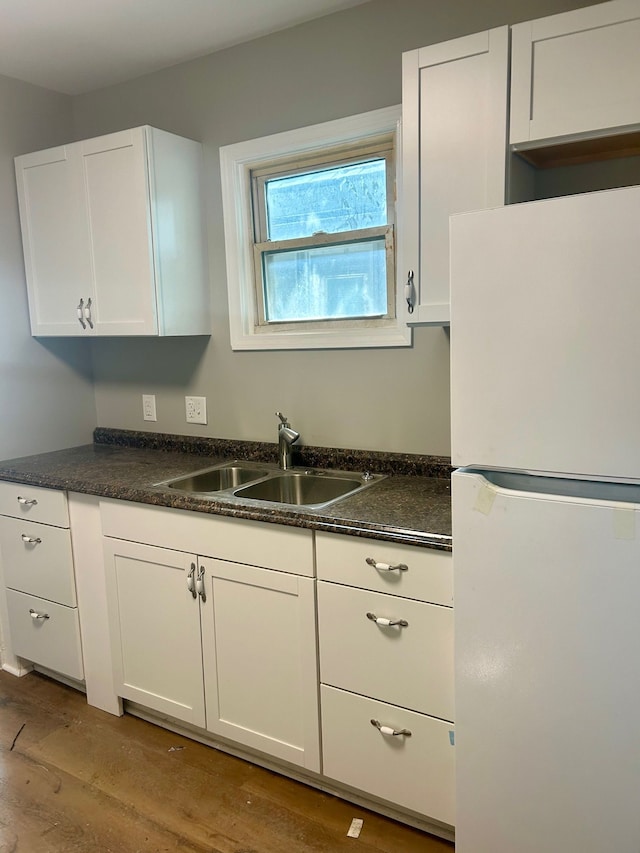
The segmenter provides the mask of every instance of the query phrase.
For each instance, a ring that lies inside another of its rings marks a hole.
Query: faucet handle
[[[289,426],[286,416],[285,416],[280,412],[278,411],[275,413],[277,417],[279,417],[281,422],[283,426]]]

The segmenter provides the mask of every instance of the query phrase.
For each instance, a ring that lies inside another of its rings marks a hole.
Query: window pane
[[[334,233],[387,225],[386,188],[386,162],[383,158],[364,162],[328,168],[302,174],[268,180],[265,184],[268,240],[276,241],[306,237],[318,232]]]
[[[382,316],[387,314],[386,260],[385,238],[381,237],[358,243],[299,250],[287,250],[263,253],[265,318],[269,322],[276,322]]]

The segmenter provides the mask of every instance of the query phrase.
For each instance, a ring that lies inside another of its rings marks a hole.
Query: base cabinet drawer
[[[27,660],[78,680],[82,680],[84,676],[81,647],[78,613],[77,609],[61,605],[33,596],[12,590],[6,590],[10,633],[14,654]]]
[[[452,556],[450,552],[433,549],[350,536],[317,532],[316,537],[316,554],[318,579],[447,606],[453,606],[453,585]]]
[[[76,595],[70,533],[69,529],[0,516],[0,553],[2,557],[5,585],[10,588],[73,607],[76,605]]]
[[[453,609],[321,581],[318,586],[319,643],[321,682],[448,720],[453,720],[454,643],[453,632]]]
[[[49,524],[61,527],[69,527],[69,520],[66,494],[62,491],[34,486],[0,481],[0,514]]]
[[[455,774],[453,727],[450,723],[323,685],[321,696],[323,743],[323,773],[337,781],[449,825],[455,824],[454,792]],[[403,730],[412,733],[394,735],[390,732]],[[372,719],[380,724],[382,731],[373,724]]]

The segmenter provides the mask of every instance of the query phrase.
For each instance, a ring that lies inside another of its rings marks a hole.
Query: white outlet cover
[[[185,401],[186,423],[207,424],[206,397],[185,396]]]
[[[156,400],[155,395],[142,395],[143,420],[148,421],[157,421],[156,406]]]

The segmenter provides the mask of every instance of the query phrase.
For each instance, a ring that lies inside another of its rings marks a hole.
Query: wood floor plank
[[[264,769],[131,716],[116,717],[88,706],[82,694],[35,673],[19,679],[0,671],[0,853],[160,853],[179,850],[188,853],[400,853],[452,853],[452,845]],[[346,838],[352,817],[365,820],[360,839]]]

